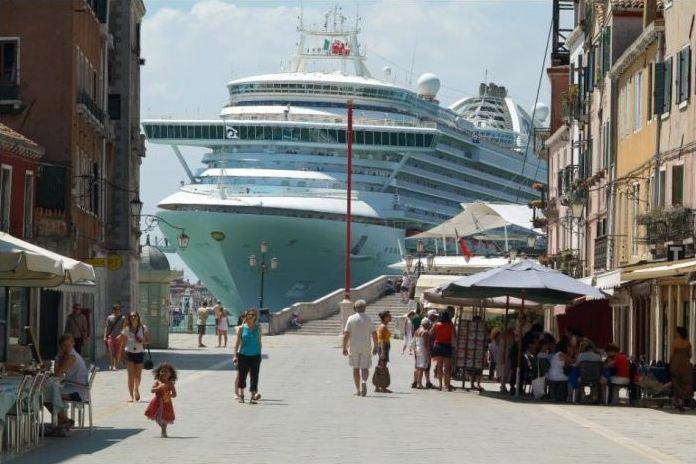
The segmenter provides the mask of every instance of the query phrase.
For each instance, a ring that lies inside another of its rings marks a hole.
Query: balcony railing
[[[609,237],[607,236],[595,238],[594,249],[594,271],[602,270],[606,269],[608,246]]]
[[[559,171],[558,178],[558,193],[562,204],[568,206],[571,202],[572,198],[578,194],[576,185],[580,178],[580,165],[569,165]]]
[[[101,124],[104,125],[105,116],[104,112],[89,95],[84,91],[80,91],[77,96],[76,103],[85,107],[90,114]]]
[[[687,208],[679,208],[672,210],[656,210],[639,217],[639,223],[646,226],[646,240],[649,245],[660,244],[669,241],[681,241],[689,238],[693,238],[696,234],[694,210]]]

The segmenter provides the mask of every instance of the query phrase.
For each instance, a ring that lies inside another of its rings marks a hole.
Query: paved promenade
[[[230,349],[195,348],[195,336],[174,335],[170,351],[153,353],[155,362],[168,359],[181,370],[175,407],[177,420],[169,429],[170,439],[159,439],[159,427],[142,416],[150,395],[144,394],[140,403],[127,404],[125,371],[99,373],[94,384],[95,428],[90,435],[85,431],[73,431],[69,438],[47,438],[44,447],[9,461],[13,463],[200,463],[417,463],[453,462],[482,463],[690,463],[696,461],[696,414],[643,408],[555,405],[526,402],[518,403],[459,390],[451,393],[410,389],[411,357],[399,355],[401,341],[395,341],[391,366],[393,395],[369,393],[366,398],[354,397],[350,371],[334,337],[303,337],[288,335],[265,338],[260,387],[263,398],[259,405],[237,404],[232,397],[234,376]],[[151,385],[151,374],[144,371],[144,393]]]

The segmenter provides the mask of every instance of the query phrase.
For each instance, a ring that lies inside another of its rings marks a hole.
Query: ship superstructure
[[[345,207],[347,100],[352,99],[354,110],[353,145],[353,225],[352,264],[354,285],[389,271],[387,266],[402,259],[405,236],[444,221],[462,210],[459,204],[479,200],[490,202],[525,202],[537,196],[530,184],[546,179],[546,166],[530,154],[525,161],[525,137],[482,137],[481,129],[457,111],[438,105],[439,78],[431,74],[422,75],[415,91],[392,83],[387,69],[383,79],[372,78],[365,64],[366,57],[358,41],[359,27],[347,28],[339,9],[333,9],[322,27],[300,27],[297,53],[283,72],[234,80],[228,84],[229,101],[216,120],[150,120],[143,123],[148,142],[171,145],[190,178],[177,192],[161,201],[159,215],[186,230],[191,239],[187,249],[178,251],[184,261],[226,306],[235,310],[256,305],[259,293],[259,274],[247,264],[249,255],[257,253],[260,240],[268,241],[270,254],[278,258],[279,268],[267,274],[266,306],[276,311],[294,302],[312,300],[342,286]],[[185,162],[180,146],[207,147],[210,151],[202,157],[203,167],[193,172]],[[174,243],[177,230],[162,225],[163,232]],[[509,133],[513,125],[499,131]]]

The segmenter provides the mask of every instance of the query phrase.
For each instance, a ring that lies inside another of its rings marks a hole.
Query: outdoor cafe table
[[[5,416],[12,408],[15,405],[18,394],[19,386],[24,378],[21,376],[0,377],[0,417],[4,421]],[[51,404],[53,408],[53,415],[56,415],[58,412],[66,410],[66,406],[62,398],[62,391],[60,378],[55,377],[48,377],[45,381],[43,387],[44,402]]]

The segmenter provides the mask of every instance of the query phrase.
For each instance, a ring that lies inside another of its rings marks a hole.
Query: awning
[[[46,290],[64,293],[69,293],[90,294],[95,295],[97,292],[97,287],[95,283],[88,282],[84,282],[80,284],[63,284],[53,287],[49,287],[43,288]]]
[[[601,290],[609,290],[617,288],[621,285],[621,270],[613,270],[605,272],[596,274],[596,281],[595,286]]]
[[[0,285],[9,286],[20,286],[53,287],[63,284],[72,284],[93,283],[96,279],[93,267],[87,264],[61,255],[28,242],[24,241],[0,231]]]
[[[629,281],[675,277],[683,277],[692,272],[696,271],[696,259],[692,258],[690,259],[666,262],[651,263],[621,270],[621,280],[625,281]]]
[[[532,229],[532,211],[527,205],[487,203],[476,202],[474,203],[462,204],[464,211],[439,225],[429,230],[408,238],[435,238],[448,237],[448,238],[473,236],[484,232],[508,227],[508,240],[524,240],[531,234],[541,235],[541,231]],[[495,239],[502,239],[503,234],[497,232]]]

